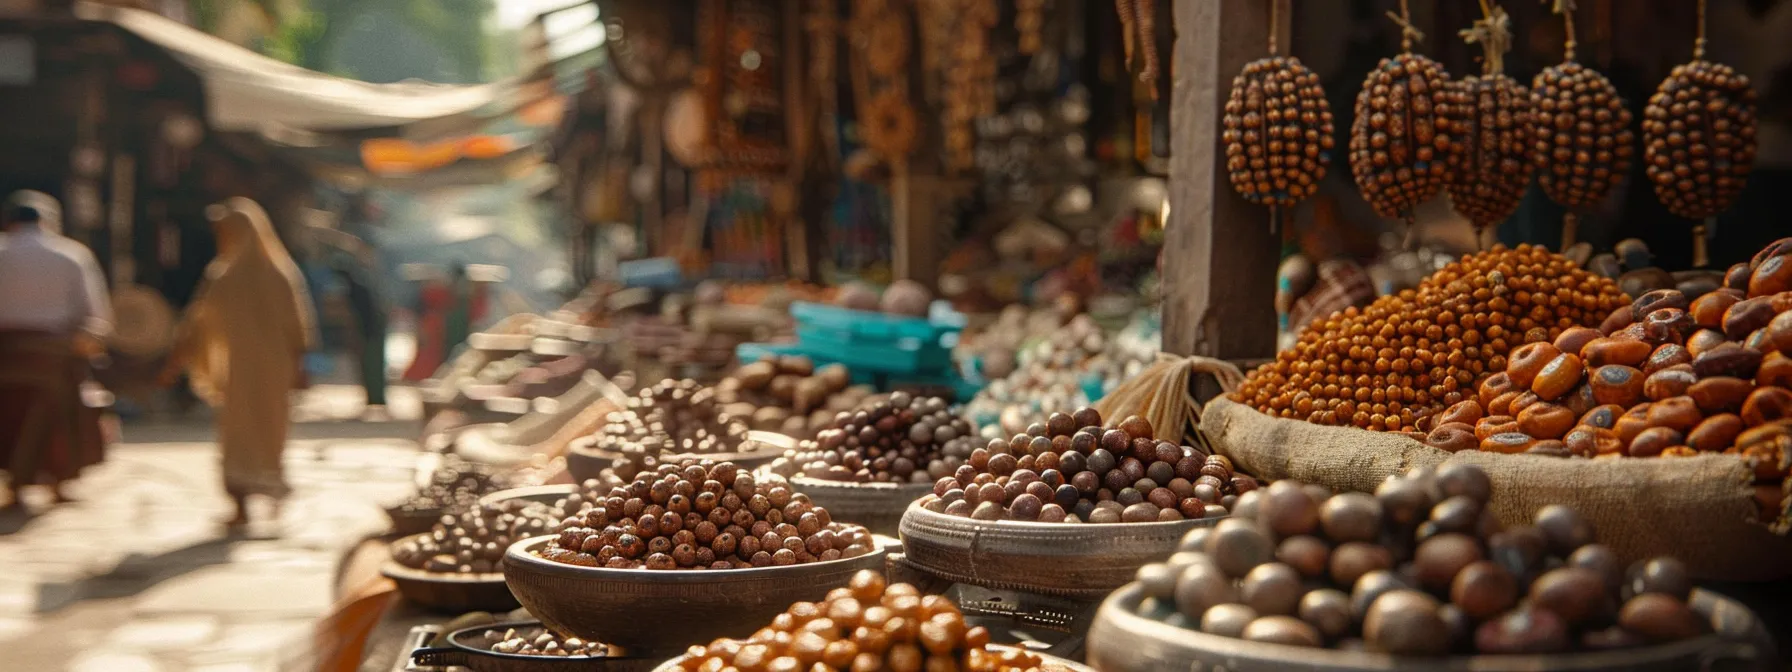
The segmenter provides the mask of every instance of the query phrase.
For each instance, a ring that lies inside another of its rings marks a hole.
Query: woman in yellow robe
[[[302,358],[312,343],[313,325],[312,305],[301,273],[276,235],[264,210],[251,199],[233,198],[207,209],[218,242],[218,257],[207,267],[205,278],[185,316],[181,341],[173,365],[186,367],[194,392],[215,409],[225,489],[237,508],[232,525],[247,523],[246,498],[258,494],[280,499],[289,493],[281,464],[290,418],[289,394],[302,380]]]

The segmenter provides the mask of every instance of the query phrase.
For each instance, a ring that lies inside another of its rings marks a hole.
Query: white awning
[[[79,18],[112,23],[164,49],[199,75],[205,90],[208,123],[214,130],[263,133],[322,132],[399,127],[421,122],[475,114],[516,90],[514,81],[476,85],[446,85],[417,82],[375,84],[323,74],[270,58],[151,12],[79,1],[75,8]]]

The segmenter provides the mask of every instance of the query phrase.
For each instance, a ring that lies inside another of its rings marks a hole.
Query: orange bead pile
[[[1016,672],[1046,669],[1043,657],[1019,649],[989,650],[990,633],[985,627],[968,625],[959,609],[943,596],[924,596],[910,584],[887,585],[882,575],[866,569],[853,576],[848,586],[832,590],[822,602],[798,602],[746,640],[718,639],[705,646],[691,646],[673,669],[691,672],[728,669],[800,672],[806,670],[921,672],[925,670],[962,670],[966,672]]]
[[[1528,342],[1551,340],[1569,328],[1597,323],[1628,300],[1611,280],[1583,270],[1567,258],[1540,247],[1522,245],[1513,250],[1498,246],[1449,264],[1412,289],[1380,298],[1364,309],[1351,308],[1309,325],[1294,346],[1279,353],[1277,360],[1252,371],[1233,399],[1273,415],[1329,425],[1347,425],[1382,431],[1414,431],[1419,418],[1469,397],[1481,378],[1504,369],[1509,351]]]

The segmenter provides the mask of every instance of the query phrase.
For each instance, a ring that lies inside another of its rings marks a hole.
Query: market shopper
[[[299,269],[275,234],[267,215],[259,205],[246,198],[232,198],[207,210],[217,238],[219,254],[210,266],[184,321],[180,343],[163,380],[172,382],[180,367],[186,368],[195,393],[215,408],[225,490],[236,506],[230,525],[247,524],[246,499],[251,495],[266,495],[278,501],[288,493],[281,462],[290,418],[290,392],[301,384],[303,357],[313,340],[312,305]]]
[[[0,466],[11,474],[13,494],[7,508],[19,508],[23,486],[38,484],[51,486],[58,502],[69,499],[62,487],[84,468],[101,461],[100,443],[87,441],[79,426],[80,382],[86,377],[89,359],[101,352],[103,339],[110,333],[113,318],[104,276],[90,250],[60,233],[60,205],[53,197],[35,190],[12,193],[0,209],[0,310]]]

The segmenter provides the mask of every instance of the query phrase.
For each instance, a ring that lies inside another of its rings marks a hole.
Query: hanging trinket
[[[1570,210],[1564,219],[1562,249],[1574,244],[1579,210],[1596,205],[1622,181],[1630,166],[1633,154],[1634,134],[1630,127],[1632,117],[1612,83],[1601,74],[1575,61],[1574,0],[1554,0],[1554,11],[1563,16],[1566,37],[1564,61],[1540,72],[1533,80],[1532,93],[1537,115],[1536,159],[1540,162],[1539,182],[1546,196]]]
[[[1509,19],[1503,8],[1482,0],[1483,18],[1461,34],[1470,43],[1479,44],[1484,51],[1482,73],[1457,82],[1451,89],[1454,108],[1461,111],[1464,145],[1446,186],[1453,208],[1474,226],[1477,240],[1485,246],[1485,229],[1509,217],[1517,208],[1530,183],[1535,164],[1533,156],[1536,113],[1529,90],[1503,73],[1503,57],[1510,45]]]
[[[1706,246],[1711,220],[1734,202],[1746,183],[1753,166],[1756,149],[1756,96],[1748,78],[1727,65],[1705,60],[1705,0],[1698,1],[1698,31],[1692,61],[1675,67],[1654,93],[1644,111],[1643,130],[1645,169],[1657,196],[1672,214],[1700,221],[1694,228],[1694,266],[1709,266]]]
[[[1248,201],[1271,207],[1271,231],[1277,231],[1278,210],[1314,195],[1327,170],[1334,144],[1332,115],[1317,76],[1295,57],[1279,55],[1274,18],[1283,0],[1273,0],[1268,57],[1248,63],[1233,81],[1222,119],[1228,176],[1234,189]]]
[[[1351,169],[1360,192],[1379,215],[1406,221],[1408,248],[1414,243],[1413,208],[1439,193],[1462,146],[1448,73],[1439,62],[1411,52],[1412,42],[1423,37],[1410,22],[1410,13],[1406,0],[1401,0],[1399,14],[1388,14],[1402,29],[1402,54],[1382,61],[1370,74],[1357,98],[1349,143]]]

